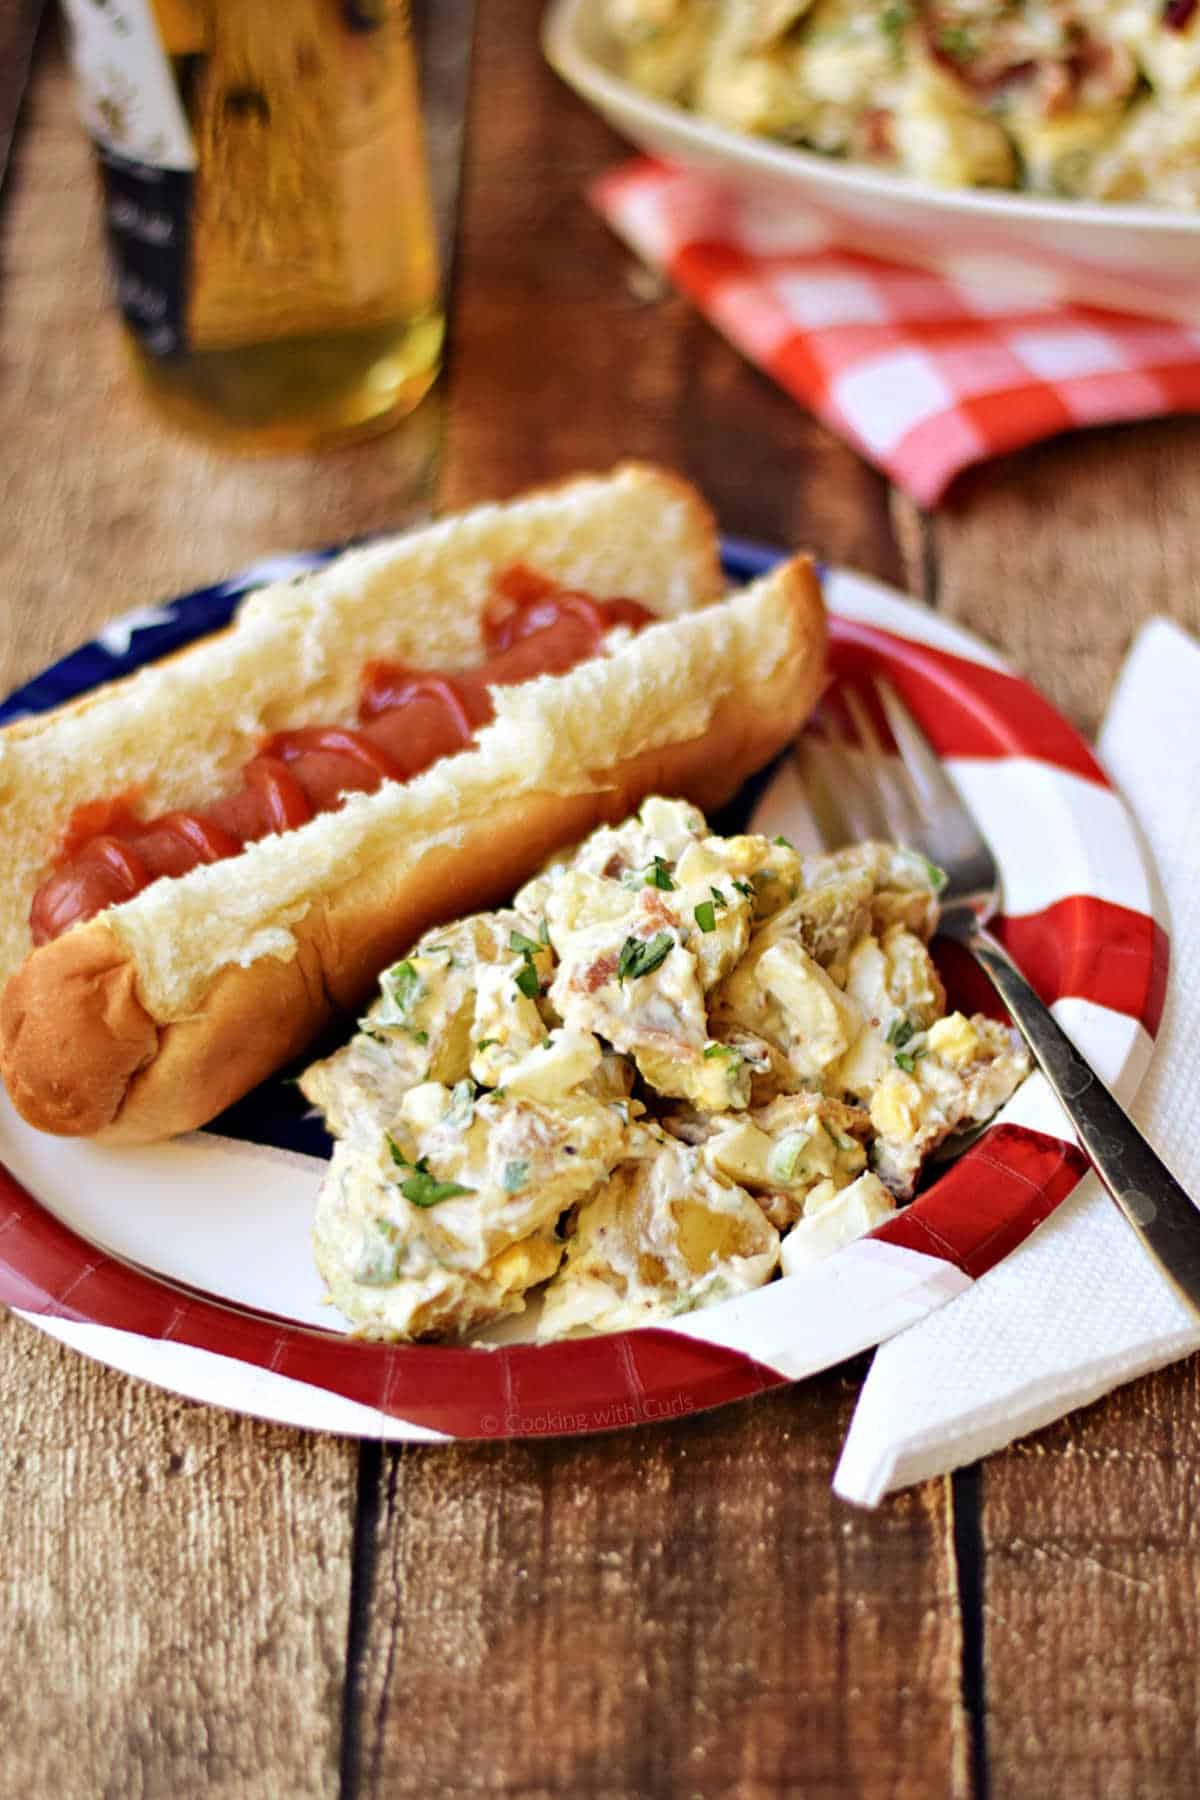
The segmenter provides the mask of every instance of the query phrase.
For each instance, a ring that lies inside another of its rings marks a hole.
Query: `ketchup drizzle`
[[[42,944],[114,904],[130,899],[157,878],[233,857],[250,841],[301,826],[354,791],[374,792],[385,780],[406,781],[437,760],[470,746],[477,730],[495,715],[488,689],[566,670],[596,653],[604,636],[619,625],[637,632],[654,616],[637,602],[620,598],[602,601],[568,590],[519,564],[498,575],[481,627],[486,660],[479,666],[455,672],[413,670],[399,664],[372,661],[362,672],[358,724],[314,726],[271,733],[244,767],[238,787],[205,812],[176,809],[149,819],[138,818],[132,793],[87,803],[73,813],[53,863],[33,898],[30,921],[34,944]]]

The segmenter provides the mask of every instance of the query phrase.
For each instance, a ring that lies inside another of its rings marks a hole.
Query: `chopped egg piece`
[[[804,1215],[783,1238],[780,1254],[780,1267],[786,1277],[803,1272],[884,1223],[895,1211],[895,1199],[873,1173],[868,1171],[839,1192],[827,1192],[822,1197],[822,1203]]]

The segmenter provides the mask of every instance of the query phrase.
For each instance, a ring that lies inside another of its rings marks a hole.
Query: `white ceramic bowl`
[[[930,268],[1030,300],[1065,299],[1101,307],[1122,308],[1200,326],[1200,215],[1149,207],[1056,200],[989,191],[943,189],[722,128],[680,108],[651,98],[620,77],[617,54],[603,26],[604,0],[555,0],[545,19],[542,41],[546,56],[561,77],[633,143],[650,154],[705,170],[751,196],[769,222],[796,225],[809,218],[826,236],[848,247]]]

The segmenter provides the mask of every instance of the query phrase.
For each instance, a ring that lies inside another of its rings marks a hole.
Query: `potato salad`
[[[805,1269],[882,1223],[913,1194],[925,1157],[949,1134],[987,1121],[1029,1070],[1016,1034],[989,1018],[952,1012],[926,945],[936,923],[940,872],[918,853],[875,842],[827,855],[801,856],[782,838],[714,836],[694,806],[654,797],[619,828],[603,827],[528,883],[507,910],[471,917],[429,933],[381,978],[380,993],[347,1046],[307,1070],[300,1083],[337,1140],[313,1226],[316,1261],[331,1298],[358,1334],[383,1339],[459,1339],[539,1298],[536,1334],[544,1339],[651,1324]]]
[[[1200,0],[758,0],[608,0],[607,20],[628,79],[657,96],[686,105],[727,127],[882,166],[940,185],[1021,188],[1047,195],[1153,203],[1184,210],[1200,207]]]

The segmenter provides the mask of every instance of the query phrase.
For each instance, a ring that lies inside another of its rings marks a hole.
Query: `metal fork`
[[[1200,1319],[1200,1210],[1166,1167],[1018,969],[1000,942],[985,928],[1001,904],[999,874],[993,854],[937,756],[892,688],[880,679],[873,689],[901,756],[899,763],[884,751],[866,696],[845,684],[838,690],[857,736],[859,756],[851,756],[845,732],[832,720],[821,755],[807,735],[799,740],[795,753],[818,828],[830,848],[867,837],[885,837],[922,852],[946,873],[937,932],[964,945],[989,978],[1066,1113],[1089,1160],[1142,1243],[1194,1314]]]

